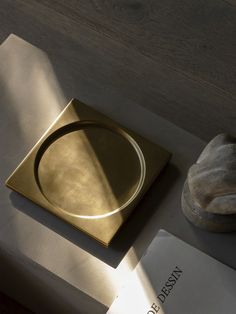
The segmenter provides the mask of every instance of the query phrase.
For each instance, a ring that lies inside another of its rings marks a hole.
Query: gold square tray
[[[8,187],[18,192],[62,219],[88,234],[107,247],[116,233],[150,185],[159,174],[170,158],[170,153],[157,145],[145,139],[139,135],[119,125],[109,118],[77,100],[72,100],[66,107],[52,125],[16,169],[6,182]]]

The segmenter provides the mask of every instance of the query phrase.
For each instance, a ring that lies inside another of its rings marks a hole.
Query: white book
[[[236,314],[236,271],[194,248],[164,230],[160,230],[152,242],[125,284],[121,289],[119,294],[106,314],[213,314]]]

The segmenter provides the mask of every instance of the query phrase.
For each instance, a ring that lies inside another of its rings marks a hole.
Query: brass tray
[[[77,100],[72,100],[52,125],[8,179],[6,185],[16,191],[93,237],[103,244],[107,246],[147,189],[163,168],[170,157],[170,153],[133,132],[122,127],[109,118]]]

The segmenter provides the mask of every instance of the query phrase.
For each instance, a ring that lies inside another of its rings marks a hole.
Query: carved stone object
[[[182,194],[182,209],[185,216],[195,225],[206,230],[216,232],[225,232],[236,231],[236,137],[225,134],[220,134],[213,139],[205,148],[194,165],[189,170]]]

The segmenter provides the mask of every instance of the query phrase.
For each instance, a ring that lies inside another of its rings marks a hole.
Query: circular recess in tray
[[[35,159],[34,168],[35,179],[40,190],[49,203],[64,214],[83,219],[98,219],[107,217],[120,212],[136,199],[144,183],[146,172],[145,160],[142,152],[136,141],[126,132],[119,128],[93,121],[77,121],[66,125],[58,129],[49,135],[44,141],[39,148]]]

